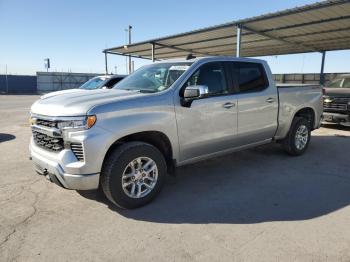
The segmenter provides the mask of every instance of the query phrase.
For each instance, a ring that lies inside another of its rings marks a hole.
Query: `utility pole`
[[[128,43],[130,46],[131,42],[131,33],[132,27],[130,24],[128,27],[128,41],[129,39]],[[129,68],[129,74],[131,74],[132,70],[131,57],[129,54],[129,64],[128,62]]]

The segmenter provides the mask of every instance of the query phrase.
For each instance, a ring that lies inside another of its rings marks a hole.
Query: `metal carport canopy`
[[[147,59],[166,59],[185,56],[191,53],[197,56],[234,55],[248,57],[315,52],[350,49],[350,0],[333,0],[325,1],[246,19],[241,20],[174,35],[106,49],[102,51],[109,54],[124,55]]]

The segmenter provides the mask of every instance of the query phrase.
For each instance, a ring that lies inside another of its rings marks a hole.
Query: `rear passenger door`
[[[263,65],[259,63],[247,62],[232,62],[232,69],[235,85],[238,90],[237,99],[238,122],[237,137],[240,145],[245,145],[266,140],[273,137],[277,128],[278,106],[278,96],[276,87],[274,85],[270,85]]]

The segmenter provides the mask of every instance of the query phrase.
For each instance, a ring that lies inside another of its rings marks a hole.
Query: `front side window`
[[[264,69],[261,64],[245,62],[235,62],[234,65],[237,80],[239,87],[239,91],[240,93],[251,92],[256,92],[261,91],[266,88],[268,84],[264,71]]]
[[[202,65],[189,79],[185,85],[186,86],[191,86],[202,85],[207,86],[209,91],[209,95],[218,95],[225,94],[229,93],[226,82],[225,74],[225,70],[223,64],[219,62],[213,62]]]
[[[134,90],[142,92],[149,92],[153,93],[162,91],[168,89],[186,70],[190,67],[191,63],[177,62],[172,63],[159,63],[145,66],[136,71],[122,81],[116,84],[113,88],[127,90]]]

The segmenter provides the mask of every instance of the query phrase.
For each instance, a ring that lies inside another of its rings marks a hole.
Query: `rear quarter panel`
[[[318,129],[323,110],[322,94],[322,90],[320,86],[305,86],[302,85],[298,86],[278,86],[279,100],[280,105],[278,118],[279,120],[279,126],[274,139],[283,139],[287,134],[289,130],[294,117],[296,113],[300,110],[304,108],[310,108],[314,111],[315,115],[315,119],[313,129]]]

